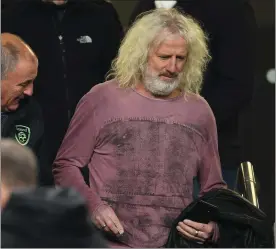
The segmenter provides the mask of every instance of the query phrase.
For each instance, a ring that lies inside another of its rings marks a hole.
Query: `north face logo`
[[[27,145],[29,141],[31,134],[30,128],[26,126],[22,125],[16,125],[15,127],[16,131],[15,134],[15,138],[18,143],[22,145]]]
[[[77,40],[78,42],[83,43],[92,43],[92,38],[90,36],[86,35],[84,36],[80,36]]]

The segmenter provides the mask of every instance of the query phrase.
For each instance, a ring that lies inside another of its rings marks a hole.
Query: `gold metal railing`
[[[237,177],[236,188],[235,190],[248,200],[255,206],[259,208],[258,194],[258,190],[253,166],[250,162],[243,162],[238,170]]]

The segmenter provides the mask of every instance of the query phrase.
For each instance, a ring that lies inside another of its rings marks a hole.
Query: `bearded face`
[[[186,60],[187,53],[186,44],[185,40],[181,36],[177,35],[171,35],[162,42],[157,48],[150,51],[148,62],[145,70],[144,77],[144,85],[146,89],[154,95],[164,96],[168,96],[175,90],[179,87],[180,83],[181,73],[183,70]]]

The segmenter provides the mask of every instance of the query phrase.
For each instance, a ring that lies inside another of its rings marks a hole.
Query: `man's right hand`
[[[111,232],[118,236],[122,235],[124,232],[123,226],[121,224],[117,216],[111,207],[107,205],[101,205],[93,214],[92,219],[94,223],[98,228],[107,232]]]

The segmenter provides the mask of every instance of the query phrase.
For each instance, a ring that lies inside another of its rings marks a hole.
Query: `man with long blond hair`
[[[200,92],[201,96],[208,102],[215,116],[218,133],[218,145],[223,177],[230,189],[235,189],[237,171],[241,163],[245,161],[252,161],[252,154],[246,155],[248,146],[247,142],[243,141],[242,136],[250,131],[243,131],[251,126],[244,127],[242,120],[244,115],[248,110],[253,94],[256,57],[257,24],[251,0],[174,0],[138,0],[134,8],[130,17],[130,24],[142,13],[149,10],[162,7],[172,8],[177,8],[196,19],[208,34],[209,39],[208,45],[212,60],[206,69],[203,80],[204,83]]]
[[[201,86],[203,73],[207,63],[210,58],[206,43],[206,36],[198,24],[191,18],[175,10],[158,9],[148,13],[135,22],[124,38],[117,57],[113,62],[110,74],[114,79],[94,87],[80,101],[53,166],[56,185],[72,186],[79,190],[87,199],[92,219],[97,227],[122,246],[137,247],[161,247],[165,245],[172,223],[186,206],[192,202],[193,180],[198,174],[201,186],[201,195],[215,188],[226,187],[222,179],[217,144],[217,137],[215,120],[212,112],[206,101],[198,93]],[[176,229],[187,238],[201,243],[207,240],[215,241],[217,237],[217,226],[213,223],[204,224],[187,220],[179,223]],[[79,169],[88,165],[90,173],[90,186],[86,185]]]

